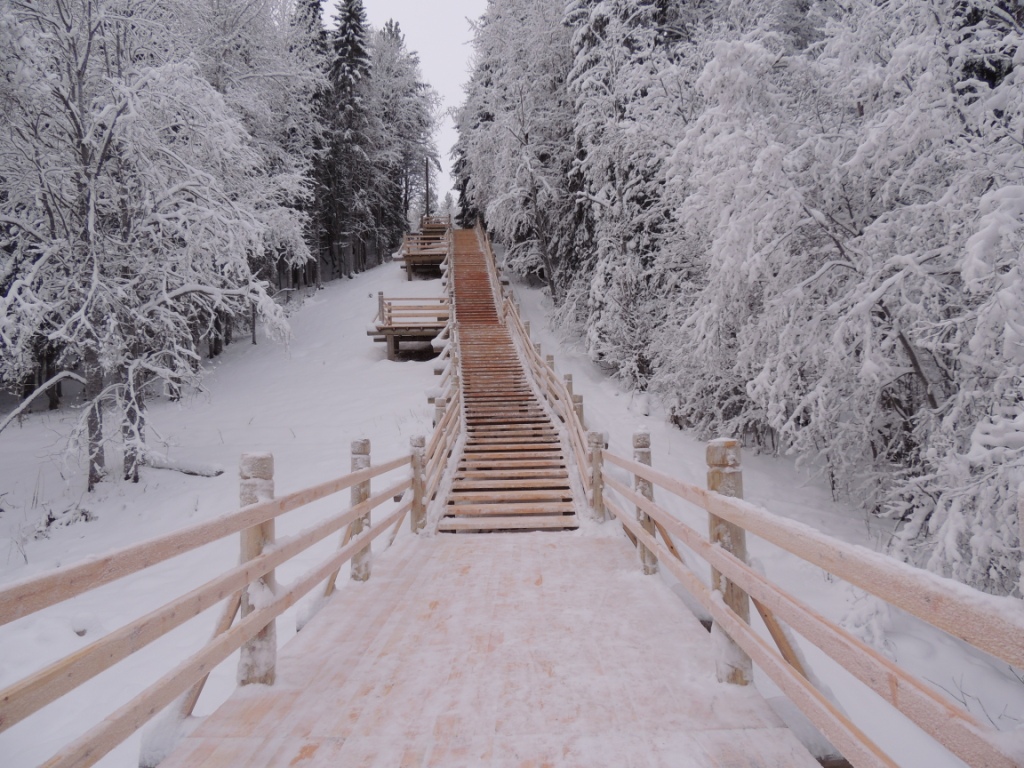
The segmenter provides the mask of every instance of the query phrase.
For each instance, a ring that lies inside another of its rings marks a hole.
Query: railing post
[[[386,312],[386,308],[384,296],[383,292],[378,292],[379,316],[382,325],[387,326],[390,324],[387,321]]]
[[[537,342],[533,344],[535,351],[538,356],[538,357],[542,357],[542,347],[541,343]]]
[[[651,440],[649,432],[640,431],[633,434],[632,440],[634,451],[633,458],[635,462],[648,466],[652,464],[651,451]],[[642,543],[638,542],[638,550],[644,574],[650,575],[657,572],[658,566],[656,555]],[[634,490],[647,499],[653,501],[654,497],[652,482],[634,474]],[[638,505],[635,510],[636,518],[644,530],[652,536],[656,535],[654,522]]]
[[[410,520],[410,530],[414,533],[420,532],[425,526],[425,505],[424,501],[425,483],[424,471],[425,467],[425,449],[426,441],[424,436],[419,435],[410,437],[412,477],[412,504]]]
[[[587,440],[590,454],[592,495],[592,511],[594,519],[599,522],[604,522],[606,515],[603,499],[603,455],[604,439],[602,434],[593,431],[588,433]]]
[[[433,421],[433,427],[436,428],[443,420],[447,406],[447,399],[443,397],[435,398],[435,409]]]
[[[238,685],[262,684],[271,685],[275,682],[277,649],[276,622],[272,619],[255,637],[242,646],[237,673]],[[242,455],[240,463],[240,503],[242,507],[274,499],[274,459],[271,453],[249,453]],[[275,542],[275,523],[272,519],[241,531],[240,561],[244,563],[261,555],[265,547]],[[241,617],[246,617],[257,609],[258,605],[267,603],[276,591],[275,573],[273,569],[241,592]]]
[[[547,365],[553,373],[555,369],[555,359],[554,355],[548,354],[545,359]]]
[[[736,439],[719,438],[708,443],[706,454],[708,467],[707,476],[708,489],[722,495],[743,499],[743,489],[740,442]],[[747,686],[752,680],[751,658],[713,623],[712,633],[721,632],[722,636],[717,645],[720,651],[716,662],[718,681]],[[745,533],[743,529],[716,516],[709,514],[709,536],[711,543],[719,545],[743,562],[747,560]],[[724,603],[744,621],[749,623],[750,610],[749,599],[746,593],[712,567],[711,574],[711,588],[722,593]]]
[[[573,391],[573,377],[571,373],[566,373],[563,377],[565,386],[570,399],[572,399],[574,394]]]
[[[531,326],[530,321],[524,321],[523,326],[526,338],[529,339],[531,334]]]
[[[365,581],[369,579],[371,571],[371,550],[369,542],[365,547],[353,555],[351,562],[351,579],[357,581]],[[352,441],[351,448],[351,468],[353,472],[369,468],[371,464],[370,451],[370,441],[366,439]],[[366,501],[370,496],[370,479],[352,486],[350,500],[353,507]],[[370,527],[371,520],[369,512],[355,519],[350,525],[351,536],[354,538]]]
[[[584,416],[584,407],[583,396],[579,394],[572,395],[573,406],[581,427],[586,428]]]

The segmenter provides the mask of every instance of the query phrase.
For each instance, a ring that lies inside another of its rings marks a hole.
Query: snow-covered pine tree
[[[370,69],[370,35],[362,0],[346,0],[338,6],[335,27],[330,34],[330,60],[328,70],[331,88],[328,105],[330,148],[325,159],[329,176],[327,198],[330,205],[327,221],[328,238],[334,262],[349,273],[353,265],[341,265],[342,250],[346,245],[355,249],[373,228],[373,217],[371,207],[363,192],[366,181],[371,177],[371,116],[366,109],[361,86]]]
[[[368,114],[373,118],[373,150],[371,155],[374,171],[367,194],[372,201],[376,238],[387,248],[396,248],[408,226],[415,200],[421,195],[424,183],[424,163],[437,164],[437,152],[433,140],[439,96],[422,78],[417,55],[407,49],[403,33],[396,22],[390,21],[372,36],[370,70],[361,87]]]

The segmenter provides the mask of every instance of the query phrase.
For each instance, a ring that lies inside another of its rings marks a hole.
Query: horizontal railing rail
[[[640,433],[634,443],[640,452],[632,461],[600,448],[593,485],[598,487],[597,499],[623,524],[640,549],[668,568],[732,643],[720,661],[719,678],[731,682],[750,682],[743,665],[755,662],[855,766],[893,766],[897,765],[813,685],[779,620],[825,653],[940,744],[969,764],[1006,768],[1019,764],[994,730],[746,564],[745,532],[752,533],[995,657],[1020,668],[1024,662],[1024,608],[1008,598],[995,598],[859,546],[848,544],[743,501],[739,449],[735,441],[717,441],[709,447],[709,488],[698,488],[649,467],[649,437]],[[654,487],[707,511],[710,533],[703,535],[654,501]],[[712,568],[712,585],[706,584],[681,558],[675,543],[680,542]],[[774,648],[749,627],[749,601],[753,602],[778,647]],[[612,465],[633,475],[633,489],[606,473],[604,465]]]

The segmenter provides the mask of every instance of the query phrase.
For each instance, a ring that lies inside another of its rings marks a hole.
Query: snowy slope
[[[365,336],[380,289],[391,295],[439,295],[439,281],[405,282],[398,267],[391,264],[318,292],[292,315],[292,338],[287,346],[262,340],[256,349],[242,338],[209,368],[205,391],[179,404],[156,400],[149,411],[154,443],[173,460],[223,466],[224,476],[200,479],[169,471],[145,469],[140,485],[105,482],[93,496],[84,495],[81,468],[61,461],[60,444],[77,412],[35,413],[0,436],[0,538],[0,584],[232,510],[237,506],[237,460],[243,451],[270,450],[275,454],[278,492],[287,492],[348,471],[348,444],[357,437],[371,437],[374,457],[383,461],[406,451],[410,435],[428,433],[432,411],[424,394],[435,385],[432,362],[387,362],[383,347]],[[908,668],[968,701],[974,712],[1008,731],[1024,719],[1024,686],[1005,668],[966,652],[959,643],[902,615],[883,622],[851,588],[759,541],[750,541],[750,550],[770,575],[829,617],[862,624],[866,635],[885,629],[886,650]],[[218,573],[237,558],[237,542],[227,540],[0,629],[0,687],[77,648]],[[520,285],[515,289],[545,353],[555,352],[559,373],[573,373],[575,391],[583,394],[590,427],[609,431],[612,451],[629,456],[631,432],[644,424],[652,433],[654,466],[697,484],[704,481],[704,445],[669,425],[662,411],[625,392],[547,323],[548,299]],[[0,764],[14,768],[35,765],[167,670],[167,657],[179,658],[205,642],[218,611],[211,611],[0,736]],[[743,458],[746,498],[851,542],[881,548],[889,534],[857,512],[832,502],[826,486],[797,472],[790,461],[748,454]],[[930,743],[807,645],[803,648],[814,670],[829,685],[844,707],[902,766],[928,768],[963,765]],[[59,511],[86,507],[95,520],[52,530],[48,538],[34,539],[28,531],[46,510]],[[229,694],[234,684],[234,659],[217,669],[196,712],[206,714]],[[136,765],[140,740],[137,735],[100,764],[128,768]],[[327,541],[303,560],[280,570],[283,582],[334,543]],[[277,623],[280,643],[292,636],[299,607]],[[301,528],[318,511],[315,507],[278,526],[282,533]],[[699,528],[706,523],[693,509],[675,511]],[[618,535],[608,524],[581,535]],[[757,680],[767,696],[775,695],[769,682]],[[345,497],[321,504],[348,503]]]

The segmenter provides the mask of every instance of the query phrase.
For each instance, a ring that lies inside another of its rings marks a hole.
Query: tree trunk
[[[137,483],[139,479],[139,468],[143,460],[144,433],[145,425],[144,398],[141,377],[138,373],[130,374],[127,370],[123,372],[124,378],[125,394],[124,399],[125,407],[122,425],[122,435],[124,447],[123,475],[125,480]]]
[[[44,380],[50,380],[57,375],[57,351],[50,345],[48,345],[44,355]],[[61,388],[59,382],[46,390],[48,402],[48,410],[57,410],[60,406]]]
[[[102,405],[100,398],[103,391],[103,374],[97,350],[91,346],[86,349],[84,354],[85,394],[88,409],[87,416],[88,476],[88,491],[92,491],[105,475],[105,459],[104,455]]]

